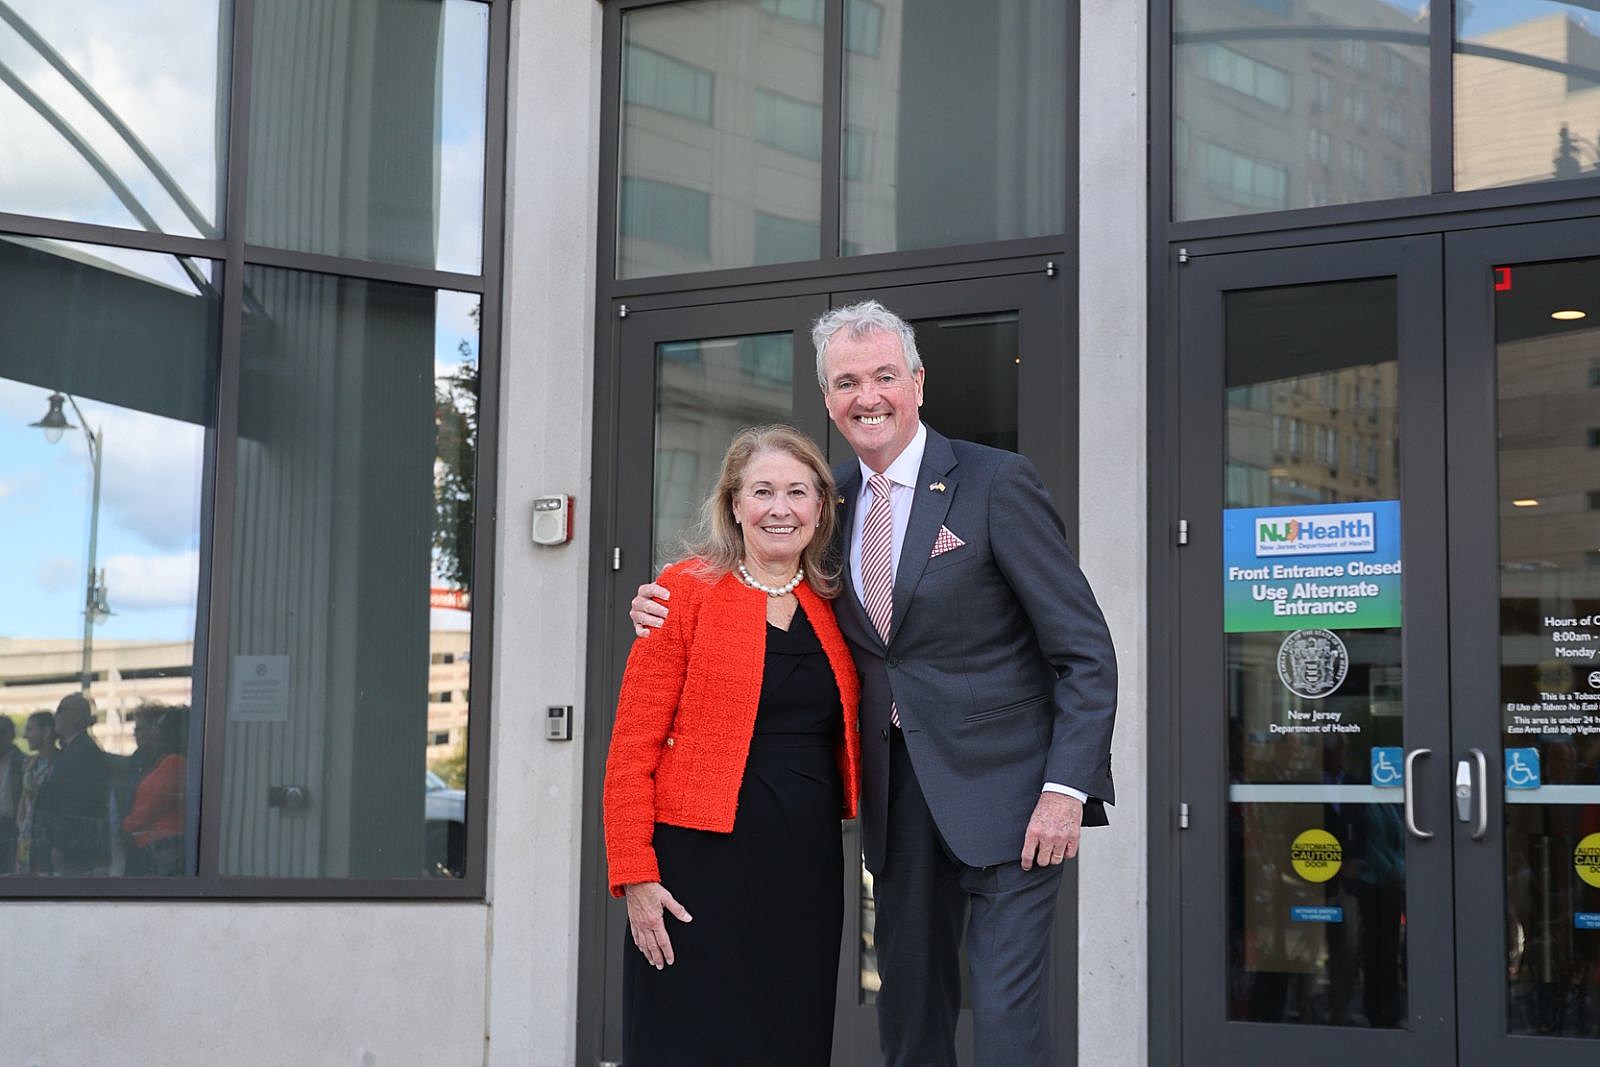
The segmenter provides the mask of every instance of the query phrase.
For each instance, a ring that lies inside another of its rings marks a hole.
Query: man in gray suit
[[[1063,862],[1077,853],[1080,826],[1106,823],[1104,804],[1113,801],[1109,748],[1116,698],[1114,651],[1102,614],[1066,543],[1063,526],[1032,463],[1014,453],[944,438],[920,421],[924,373],[910,327],[874,300],[829,312],[812,329],[828,414],[859,457],[837,467],[845,588],[834,607],[861,674],[862,804],[865,862],[875,876],[880,1042],[890,1067],[954,1066],[964,919],[978,1064],[1011,1067],[1054,1063],[1047,1000],[1050,931]],[[664,615],[659,586],[646,585],[633,602],[631,616],[641,636]]]

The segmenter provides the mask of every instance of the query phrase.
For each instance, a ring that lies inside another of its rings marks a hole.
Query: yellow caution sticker
[[[1340,841],[1331,833],[1319,827],[1302,831],[1294,840],[1291,847],[1291,864],[1298,875],[1309,882],[1322,883],[1334,877],[1342,866],[1343,850]],[[1597,848],[1597,858],[1600,858],[1600,833],[1595,836]],[[1592,884],[1600,885],[1599,881]]]
[[[1580,879],[1590,886],[1600,888],[1600,833],[1591,833],[1582,838],[1574,849],[1574,864],[1576,872]]]

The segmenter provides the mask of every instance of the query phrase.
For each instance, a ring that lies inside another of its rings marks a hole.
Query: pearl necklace
[[[802,580],[804,576],[803,569],[798,569],[793,577],[785,584],[781,586],[770,586],[756,580],[750,573],[742,561],[737,567],[739,573],[743,581],[750,587],[763,591],[770,597],[782,597],[793,591]]]

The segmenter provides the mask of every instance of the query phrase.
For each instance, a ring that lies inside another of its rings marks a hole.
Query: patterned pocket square
[[[960,547],[963,547],[966,543],[946,527],[941,525],[930,555],[930,559],[936,557]]]

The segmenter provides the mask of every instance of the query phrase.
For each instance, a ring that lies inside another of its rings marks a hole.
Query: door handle
[[[1404,803],[1404,817],[1407,830],[1416,838],[1425,840],[1435,835],[1432,831],[1425,831],[1419,828],[1415,819],[1414,788],[1414,769],[1416,761],[1421,757],[1432,755],[1431,749],[1417,748],[1407,754],[1404,763],[1403,793]]]
[[[1488,827],[1488,765],[1485,753],[1480,748],[1471,748],[1470,752],[1477,770],[1476,811],[1475,818],[1473,809],[1474,792],[1472,766],[1466,759],[1459,760],[1456,769],[1454,792],[1459,822],[1476,822],[1471,837],[1475,840],[1481,840],[1486,836]]]
[[[1477,824],[1471,836],[1475,840],[1481,840],[1486,836],[1488,828],[1488,765],[1485,753],[1479,748],[1470,749],[1476,763],[1478,772],[1478,803]]]

